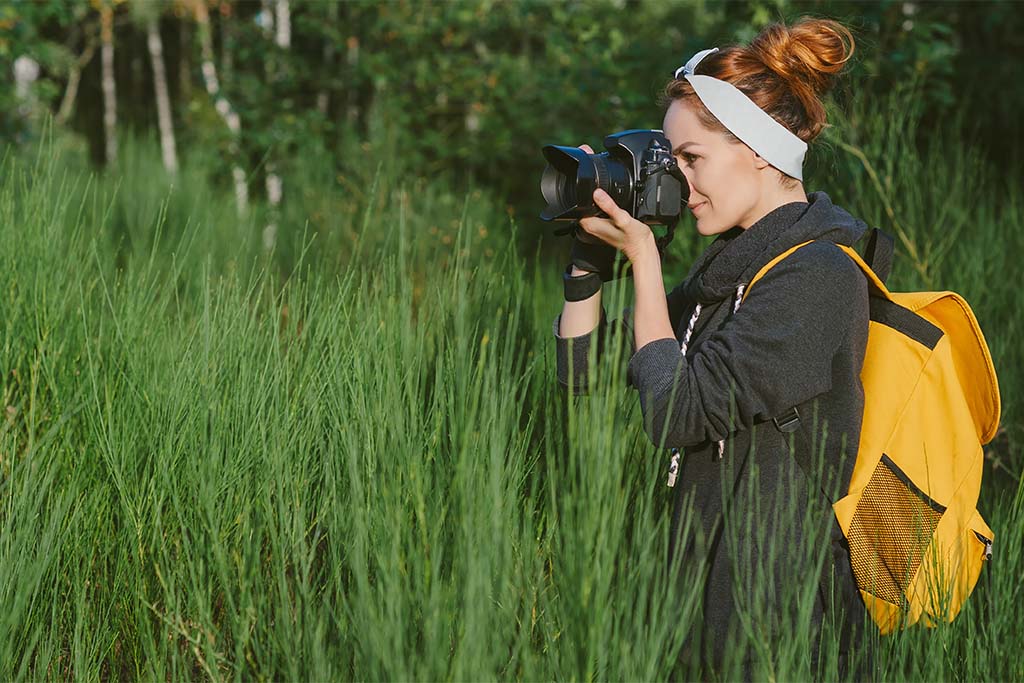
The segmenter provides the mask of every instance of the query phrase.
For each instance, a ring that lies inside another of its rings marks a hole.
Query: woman
[[[701,235],[716,236],[681,283],[665,295],[659,254],[650,228],[630,216],[599,189],[593,200],[609,217],[581,219],[565,279],[567,302],[554,322],[560,383],[581,394],[586,384],[588,346],[601,343],[608,330],[598,286],[616,275],[610,270],[617,250],[631,263],[636,303],[621,319],[634,345],[626,378],[638,390],[646,433],[656,445],[678,449],[669,480],[676,479],[670,557],[683,556],[681,571],[692,583],[695,557],[704,565],[702,631],[689,637],[682,656],[699,658],[719,671],[734,660],[738,642],[791,637],[792,619],[810,621],[813,667],[824,623],[840,623],[839,664],[843,668],[866,612],[856,592],[845,542],[829,505],[848,484],[857,447],[863,404],[860,374],[868,332],[868,289],[865,277],[836,244],[853,245],[867,230],[866,224],[832,203],[825,192],[805,193],[802,181],[803,151],[827,124],[821,98],[853,52],[853,35],[837,21],[806,19],[790,26],[767,26],[749,45],[699,51],[665,87],[663,129],[689,185],[689,206]],[[827,559],[815,566],[803,541],[808,525],[822,532]],[[816,240],[773,267],[743,298],[745,285],[772,258],[807,240]],[[785,583],[817,587],[803,611],[783,598]],[[741,671],[754,676],[751,666],[771,666],[771,652],[745,652]],[[696,531],[678,539],[683,508],[690,505],[698,521]],[[597,292],[585,297],[587,280]]]

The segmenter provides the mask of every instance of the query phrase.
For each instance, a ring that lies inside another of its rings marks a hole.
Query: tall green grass
[[[295,164],[278,249],[266,254],[259,240],[263,207],[240,220],[209,159],[193,153],[172,185],[159,168],[155,147],[127,142],[122,177],[95,177],[47,145],[28,161],[8,152],[0,170],[0,383],[0,677],[7,679],[123,678],[300,679],[664,679],[711,675],[680,654],[685,636],[699,626],[699,558],[680,582],[666,565],[672,491],[663,485],[667,460],[642,434],[636,397],[624,390],[623,338],[601,364],[590,396],[570,399],[556,387],[551,322],[561,305],[557,248],[528,236],[482,191],[467,193],[348,159],[343,167],[314,150]],[[892,281],[895,287],[956,288],[973,304],[993,352],[1004,398],[1004,427],[980,507],[996,534],[995,554],[960,616],[950,625],[909,631],[881,640],[876,673],[881,679],[1002,680],[1024,677],[1015,649],[1024,638],[1015,608],[1024,566],[1019,350],[1013,343],[1023,312],[1013,289],[1011,259],[1021,248],[1021,201],[963,145],[950,138],[921,154],[899,133],[911,125],[883,105],[836,128],[832,148],[810,185],[883,228],[894,215],[905,232]],[[798,680],[810,677],[806,610],[813,585],[789,580],[784,600],[794,608],[779,635],[766,639],[750,620],[721,679],[735,678],[744,650],[751,650],[759,678]],[[666,275],[668,285],[703,245],[682,227]],[[759,556],[737,590],[763,591],[775,578],[759,572]],[[605,292],[610,316],[629,302],[629,287],[616,281]],[[822,645],[824,678],[836,678],[834,637]],[[736,520],[735,541],[757,534],[756,520]],[[809,563],[821,560],[813,535],[804,542]]]

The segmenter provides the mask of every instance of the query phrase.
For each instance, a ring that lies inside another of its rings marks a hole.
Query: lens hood
[[[548,164],[543,173],[541,184],[541,190],[547,206],[541,214],[541,218],[546,221],[570,218],[578,218],[593,214],[582,213],[587,210],[594,211],[592,195],[598,184],[597,169],[592,159],[598,155],[591,155],[578,147],[547,145],[541,149]],[[583,205],[579,205],[582,197]]]

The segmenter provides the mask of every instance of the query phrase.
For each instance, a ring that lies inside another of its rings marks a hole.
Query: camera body
[[[589,216],[608,217],[594,204],[592,196],[595,189],[600,188],[607,192],[618,205],[643,223],[667,225],[668,233],[658,241],[661,249],[671,241],[674,228],[689,197],[689,185],[672,155],[669,142],[661,130],[633,129],[608,135],[603,141],[607,152],[590,154],[577,147],[546,145],[541,149],[548,164],[542,176],[541,191],[548,205],[539,216],[544,221],[575,221]]]

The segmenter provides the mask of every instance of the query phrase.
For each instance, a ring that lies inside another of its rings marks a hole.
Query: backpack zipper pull
[[[984,546],[984,551],[983,560],[990,560],[992,555],[992,548],[993,544],[991,539],[988,538],[976,531],[973,532],[975,536]]]
[[[673,447],[671,450],[672,454],[669,470],[668,479],[667,483],[668,487],[674,487],[677,479],[679,464],[680,454],[678,449]]]

